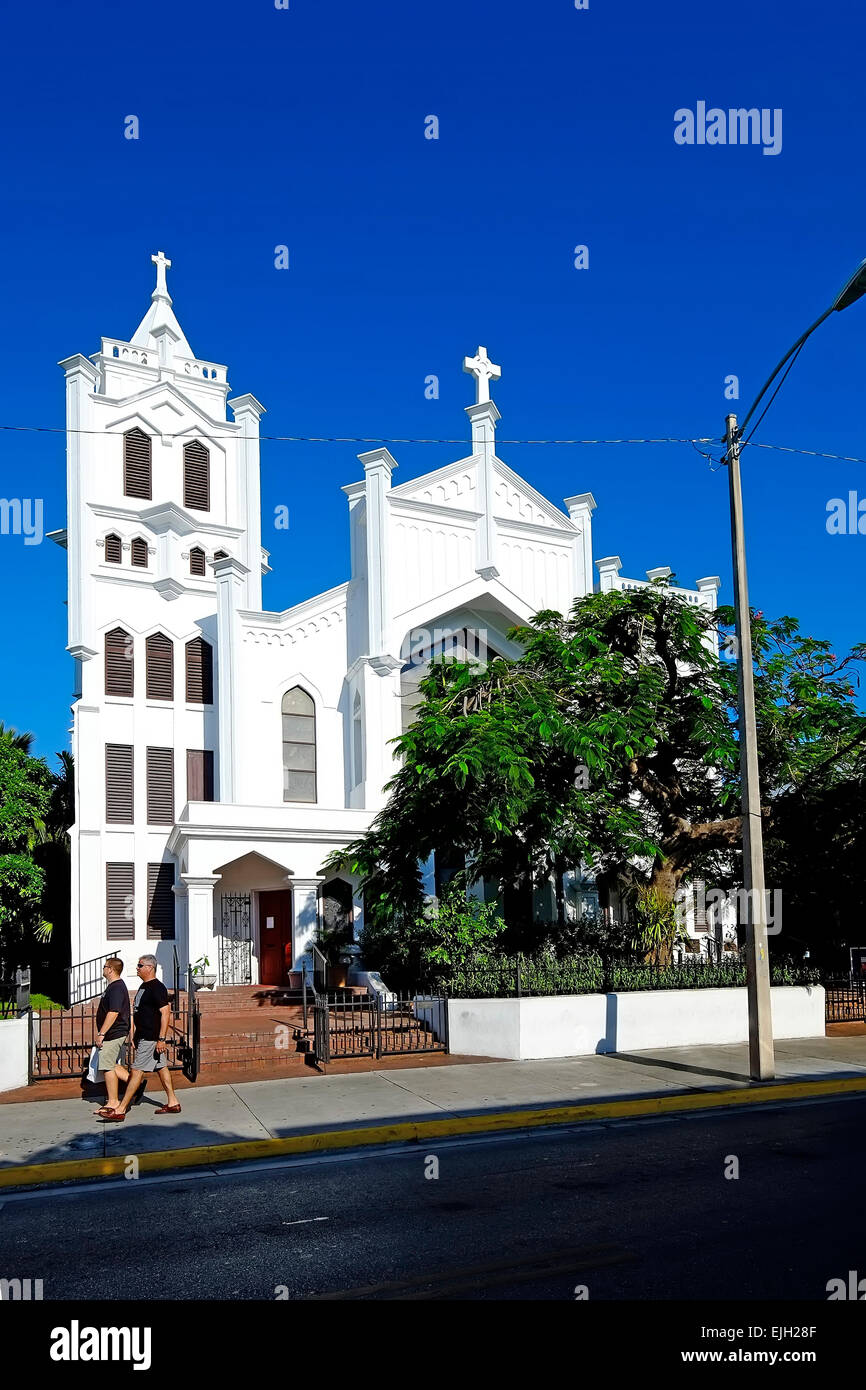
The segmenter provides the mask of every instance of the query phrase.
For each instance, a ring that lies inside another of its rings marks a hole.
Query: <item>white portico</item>
[[[391,743],[411,717],[421,673],[438,652],[517,655],[506,632],[545,607],[565,611],[594,585],[591,492],[575,493],[559,508],[512,470],[496,453],[497,410],[489,386],[502,375],[483,347],[462,363],[477,385],[467,409],[472,440],[467,455],[419,478],[396,482],[397,461],[385,446],[359,454],[362,476],[344,487],[348,510],[347,581],[280,612],[262,607],[262,576],[270,570],[260,539],[259,430],[264,408],[253,395],[230,396],[226,367],[195,357],[174,313],[165,278],[171,262],[160,251],[150,308],[130,340],[104,338],[99,353],[66,359],[68,434],[68,527],[53,537],[69,551],[69,649],[76,659],[73,747],[76,758],[76,820],[72,832],[74,962],[117,951],[130,963],[147,948],[169,969],[176,950],[182,965],[207,956],[221,983],[282,983],[297,974],[320,924],[359,928],[364,907],[351,876],[324,870],[326,857],[370,826],[395,768]],[[701,580],[690,601],[714,608],[718,581]],[[611,562],[602,562],[601,587],[628,585]]]

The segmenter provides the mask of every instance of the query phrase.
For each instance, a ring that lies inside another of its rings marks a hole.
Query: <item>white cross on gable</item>
[[[491,362],[489,358],[485,347],[479,346],[476,356],[472,358],[468,357],[464,358],[463,369],[465,373],[474,375],[476,379],[476,390],[477,396],[476,403],[486,402],[490,400],[489,383],[491,379],[497,379],[501,377],[501,367]]]
[[[151,256],[151,260],[157,267],[157,281],[155,294],[168,296],[166,280],[166,269],[171,267],[172,263],[161,250],[156,254]]]

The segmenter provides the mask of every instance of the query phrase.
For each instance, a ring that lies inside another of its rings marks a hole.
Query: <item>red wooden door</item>
[[[260,980],[264,985],[287,985],[292,964],[292,923],[291,890],[261,893],[259,897]]]

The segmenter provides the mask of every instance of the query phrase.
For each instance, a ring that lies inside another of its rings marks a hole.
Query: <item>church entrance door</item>
[[[290,890],[259,893],[260,980],[263,985],[288,985],[293,956],[292,939],[292,902]]]

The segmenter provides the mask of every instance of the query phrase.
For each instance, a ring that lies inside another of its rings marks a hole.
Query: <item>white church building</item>
[[[382,446],[359,455],[362,476],[347,484],[347,581],[279,613],[262,608],[262,576],[270,570],[261,540],[259,433],[264,408],[252,394],[230,396],[226,366],[196,357],[175,315],[165,280],[168,261],[160,251],[151,305],[131,339],[104,338],[98,353],[66,358],[68,525],[52,537],[68,551],[68,649],[76,661],[72,743],[76,767],[76,817],[72,833],[72,961],[77,964],[117,951],[132,979],[138,952],[152,951],[169,977],[175,951],[182,967],[206,957],[220,984],[295,984],[320,920],[363,921],[363,901],[351,877],[323,872],[326,857],[370,826],[396,768],[390,744],[411,714],[414,689],[431,653],[485,646],[503,655],[519,655],[505,633],[544,607],[567,612],[575,598],[593,590],[639,587],[671,571],[649,570],[645,581],[622,578],[618,556],[592,561],[592,493],[577,493],[558,507],[497,457],[495,434],[499,414],[488,387],[500,373],[482,348],[463,364],[475,384],[469,455],[417,479],[396,483],[394,457]],[[715,609],[719,580],[712,576],[679,593],[693,604]]]

